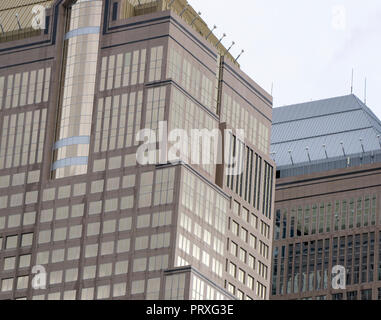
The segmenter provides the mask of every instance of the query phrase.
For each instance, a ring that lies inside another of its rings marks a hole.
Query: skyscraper
[[[0,299],[269,299],[273,210],[274,164],[269,155],[272,103],[272,97],[240,70],[238,62],[186,1],[80,0],[47,1],[20,0],[0,4],[0,133]],[[195,129],[203,130],[211,144],[204,145],[204,134],[193,145],[189,139],[175,155],[170,152],[177,144],[172,139],[176,128],[191,135]],[[218,138],[208,135],[214,131],[221,133]],[[149,163],[142,163],[141,158],[150,159]]]
[[[271,299],[344,300],[371,300],[381,299],[381,219],[380,209],[381,189],[381,122],[367,106],[354,95],[344,96],[274,109],[274,118],[272,141],[272,152],[277,164],[276,196],[275,204],[276,210],[274,238]]]

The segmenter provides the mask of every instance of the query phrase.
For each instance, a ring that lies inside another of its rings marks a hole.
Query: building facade
[[[273,220],[274,164],[269,154],[272,110],[272,97],[241,71],[238,63],[186,1],[80,0],[58,0],[52,1],[19,0],[0,4],[1,37],[0,43],[0,299],[269,299]],[[164,135],[180,128],[188,133],[193,129],[224,132],[214,145],[198,149],[188,144],[170,159],[166,157],[175,143],[161,144]],[[221,149],[224,156],[221,161],[193,161],[194,155],[216,157]],[[157,161],[142,164],[137,155],[142,146],[149,146],[141,156]],[[238,129],[244,129],[244,136],[240,135]]]
[[[277,173],[276,188],[272,277],[271,299],[314,300],[374,300],[381,299],[381,184],[381,123],[366,105],[353,95],[341,97],[274,109],[274,120],[272,142],[272,154],[277,163]]]

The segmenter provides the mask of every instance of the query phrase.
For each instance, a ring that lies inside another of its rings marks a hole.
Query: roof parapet
[[[170,10],[174,12],[185,21],[188,25],[194,29],[213,46],[217,49],[218,53],[228,59],[239,68],[240,66],[236,58],[233,57],[230,52],[231,46],[228,50],[221,42],[226,36],[226,34],[221,38],[217,38],[213,32],[218,28],[214,24],[213,28],[209,28],[205,21],[201,18],[200,13],[195,10],[186,0],[121,0],[121,9],[119,17],[121,19],[127,19],[134,16],[149,14],[154,12]]]

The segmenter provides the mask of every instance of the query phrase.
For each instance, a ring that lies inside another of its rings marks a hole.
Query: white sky
[[[274,83],[274,107],[350,94],[352,68],[354,68],[354,93],[363,101],[365,77],[367,78],[367,104],[381,120],[381,0],[321,0],[317,1],[293,0],[187,0],[196,10],[202,12],[202,17],[211,28],[215,23],[218,27],[215,32],[218,39],[224,32],[228,36],[222,41],[227,48],[234,40],[236,44],[231,51],[236,57],[243,48],[245,52],[239,60],[242,69],[260,85],[270,93],[272,84]]]

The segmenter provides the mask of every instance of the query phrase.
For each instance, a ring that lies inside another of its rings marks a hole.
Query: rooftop
[[[203,19],[201,15],[189,4],[187,0],[121,0],[120,19],[126,19],[133,16],[148,14],[153,12],[170,10],[177,13],[186,23],[197,31],[201,36],[205,38],[218,50],[219,54],[228,58],[236,65],[240,67],[239,63],[236,60],[237,57],[233,57],[227,48],[223,44],[226,35],[221,29],[218,37],[213,33],[217,27],[213,26],[211,29]],[[229,42],[229,47],[233,43]]]
[[[52,4],[54,0],[0,0],[0,42],[10,41],[17,40],[41,34],[41,30],[36,30],[32,28],[32,21],[34,17],[32,10],[36,5],[41,5],[48,9]],[[16,18],[16,14],[18,14],[18,18]]]
[[[272,156],[280,170],[292,167],[308,166],[319,163],[320,168],[323,163],[346,159],[356,157],[374,152],[378,153],[381,148],[381,122],[373,112],[355,95],[350,95],[292,105],[273,109],[273,120],[271,146]]]
[[[215,27],[210,28],[195,9],[189,4],[187,0],[120,0],[120,7],[118,10],[118,19],[127,19],[134,16],[149,14],[154,12],[170,10],[177,13],[186,23],[197,31],[200,35],[208,40],[217,49],[219,53],[232,61],[236,66],[241,67],[235,58],[223,44],[225,37],[222,37],[223,32],[221,31],[221,35],[217,37],[214,33]],[[49,8],[58,2],[54,0],[0,0],[0,43],[28,38],[41,34],[41,30],[36,30],[32,28],[32,21],[34,17],[32,10],[34,6],[39,5]],[[15,17],[18,13],[18,18]]]

